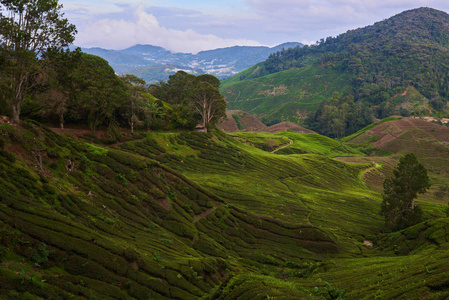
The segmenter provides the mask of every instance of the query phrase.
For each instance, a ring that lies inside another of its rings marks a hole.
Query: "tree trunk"
[[[64,113],[60,114],[60,127],[62,131],[64,128],[64,114],[62,114]]]
[[[202,123],[203,129],[206,133],[207,132],[206,121],[206,111],[207,113],[206,109],[206,105],[204,101],[203,108],[203,115],[202,113],[203,125]]]
[[[13,119],[14,123],[19,124],[20,122],[20,103],[14,103],[16,104],[12,104]]]

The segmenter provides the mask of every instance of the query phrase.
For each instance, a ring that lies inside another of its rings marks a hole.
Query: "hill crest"
[[[238,110],[228,110],[226,113],[227,117],[222,123],[217,126],[221,129],[226,132],[237,132],[241,131],[246,132],[261,132],[276,133],[286,131],[301,133],[315,133],[314,131],[310,130],[299,125],[291,122],[282,122],[269,126],[267,126],[262,122],[254,116],[246,112]]]
[[[402,93],[411,85],[423,98],[428,99],[428,103],[417,98],[426,108],[426,114],[447,114],[449,91],[445,84],[449,79],[449,14],[430,8],[419,8],[400,13],[392,17],[369,26],[348,31],[337,36],[323,39],[316,45],[290,49],[273,54],[265,61],[223,82],[221,90],[229,103],[229,109],[241,109],[260,117],[264,116],[269,119],[285,119],[295,122],[300,122],[300,115],[309,115],[315,113],[323,101],[332,99],[334,92],[352,95],[355,102],[362,102],[371,107],[375,117],[381,118],[400,113],[405,115],[417,112],[400,106],[394,107],[394,96]],[[282,85],[284,88],[282,93],[264,93],[262,91],[273,90]]]

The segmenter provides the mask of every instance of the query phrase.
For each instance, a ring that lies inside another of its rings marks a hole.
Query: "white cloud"
[[[390,17],[405,10],[426,6],[445,11],[449,11],[449,2],[446,0],[244,0],[250,11],[254,12],[260,19],[264,21],[262,26],[266,33],[274,35],[276,34],[281,35],[297,36],[297,40],[315,40],[329,36],[334,36],[345,32],[350,29],[366,26]]]
[[[315,41],[330,36],[335,36],[348,30],[369,25],[388,18],[405,10],[426,6],[449,12],[449,1],[445,0],[213,0],[191,0],[187,1],[169,0],[60,0],[64,5],[64,9],[70,21],[76,25],[79,32],[75,44],[85,47],[98,47],[120,49],[137,44],[150,44],[160,46],[178,52],[195,52],[203,50],[238,45],[274,45],[289,41]],[[146,6],[137,5],[144,2]]]
[[[178,30],[162,27],[154,15],[147,13],[143,4],[135,8],[133,17],[120,19],[105,18],[78,26],[78,34],[74,44],[84,47],[92,47],[101,45],[102,48],[117,49],[122,49],[137,44],[148,44],[160,46],[175,52],[188,52],[195,53],[202,50],[239,45],[260,45],[258,41],[242,39],[224,39],[211,34],[201,34],[191,29]]]

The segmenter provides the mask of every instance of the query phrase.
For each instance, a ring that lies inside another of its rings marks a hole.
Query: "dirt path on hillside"
[[[366,189],[367,188],[368,188],[364,179],[365,176],[369,173],[376,170],[380,169],[382,166],[381,164],[377,163],[376,162],[373,166],[366,169],[360,171],[357,176],[358,181],[360,181]]]
[[[215,201],[211,201],[213,204],[215,206],[203,212],[198,215],[194,216],[194,223],[195,223],[206,217],[211,213],[216,210],[216,209],[220,207],[221,204],[219,202]]]
[[[287,147],[293,144],[293,140],[290,140],[289,143],[282,145],[276,149],[272,151],[271,152],[271,153],[275,153],[277,151]]]

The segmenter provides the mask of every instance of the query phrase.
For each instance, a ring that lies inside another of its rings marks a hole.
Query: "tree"
[[[38,78],[38,84],[40,80],[40,91],[37,95],[37,102],[41,105],[40,115],[51,119],[56,117],[61,129],[64,129],[65,116],[69,109],[70,101],[74,96],[75,93],[73,83],[73,73],[79,62],[81,55],[81,49],[77,48],[74,52],[67,49],[63,51],[47,51],[42,59],[44,68],[42,74]]]
[[[6,66],[2,69],[3,77],[7,84],[4,88],[4,93],[11,95],[9,100],[12,110],[13,119],[16,123],[20,123],[20,115],[21,107],[26,97],[29,90],[34,84],[33,80],[39,72],[38,66],[40,57],[49,49],[60,49],[67,46],[74,41],[74,36],[76,32],[75,26],[69,23],[68,20],[63,18],[64,14],[60,12],[62,5],[59,5],[57,0],[0,0],[0,48],[6,58]]]
[[[196,77],[183,71],[179,71],[174,74],[169,76],[169,80],[166,82],[160,82],[156,84],[152,84],[150,87],[150,93],[157,98],[165,102],[175,105],[186,105],[192,96],[192,90],[194,87],[194,82],[196,79]]]
[[[200,114],[203,128],[207,129],[207,126],[212,123],[213,124],[218,122],[222,119],[226,117],[226,102],[223,97],[220,93],[217,87],[211,84],[207,81],[203,81],[198,76],[196,85],[193,92],[193,96],[190,101],[192,107]]]
[[[76,92],[76,96],[73,101],[70,113],[72,118],[80,120],[85,120],[87,116],[87,121],[92,132],[100,125],[104,124],[108,126],[115,123],[119,109],[125,104],[129,95],[126,90],[125,83],[116,75],[114,71],[109,65],[107,61],[97,56],[83,53],[80,58],[78,66],[74,71],[73,79]]]
[[[415,155],[411,153],[400,158],[398,165],[393,171],[393,177],[385,180],[383,185],[384,187],[383,201],[381,205],[381,213],[385,218],[387,226],[394,228],[401,229],[415,224],[420,222],[422,218],[422,210],[417,206],[415,206],[414,200],[418,194],[425,193],[430,186],[429,179],[425,167],[419,163]]]
[[[127,74],[121,78],[125,83],[128,90],[129,95],[128,100],[125,106],[125,111],[124,115],[130,125],[131,133],[134,133],[134,126],[140,122],[138,117],[139,113],[144,110],[145,104],[143,100],[144,98],[143,94],[146,90],[145,86],[146,82],[142,79],[134,75],[130,74]]]
[[[197,119],[201,119],[202,126],[206,129],[209,124],[213,124],[226,117],[225,113],[226,109],[226,102],[219,91],[220,81],[214,75],[203,75],[195,76],[179,70],[176,74],[170,75],[167,83],[162,82],[150,86],[150,91],[152,95],[167,103],[171,104],[173,113],[177,115],[172,118],[172,125],[176,127],[191,128],[193,123],[198,122]],[[192,112],[187,111],[190,108]]]

